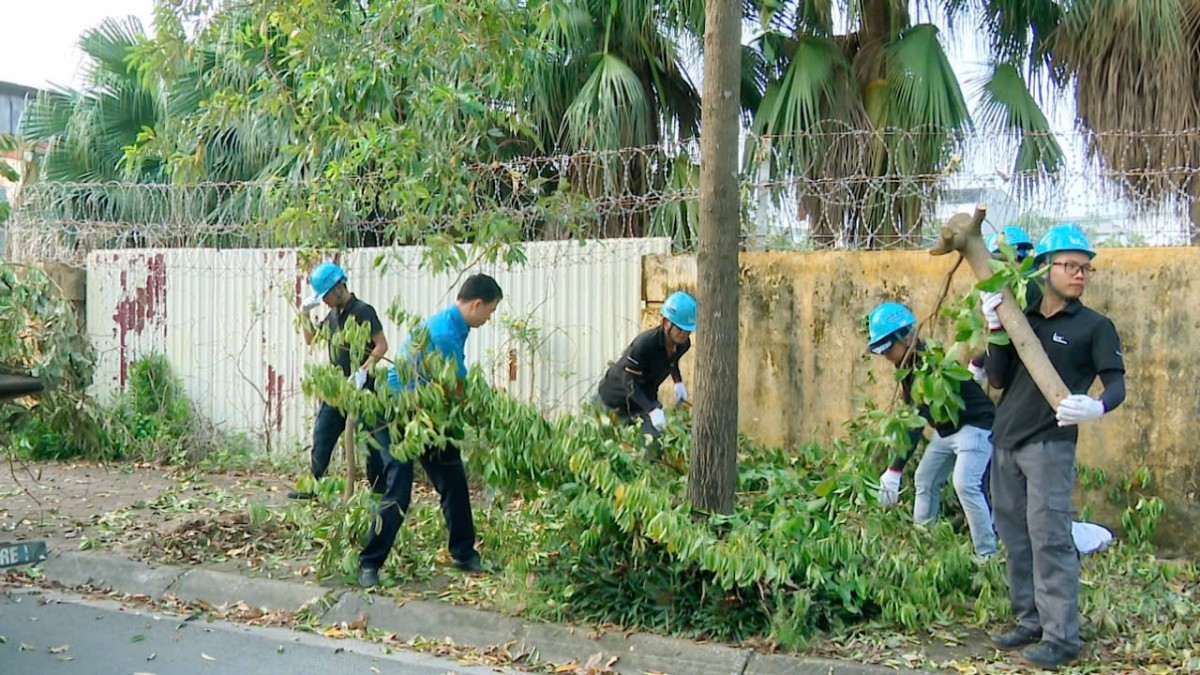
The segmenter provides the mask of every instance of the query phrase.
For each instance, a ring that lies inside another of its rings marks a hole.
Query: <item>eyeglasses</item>
[[[1093,274],[1097,269],[1089,264],[1081,264],[1071,261],[1052,262],[1052,265],[1061,267],[1066,272],[1068,276],[1074,276],[1082,272],[1085,276]]]

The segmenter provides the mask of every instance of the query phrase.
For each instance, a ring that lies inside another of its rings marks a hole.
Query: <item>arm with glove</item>
[[[1109,320],[1101,323],[1092,337],[1091,350],[1091,361],[1104,387],[1103,393],[1099,399],[1083,394],[1072,394],[1062,399],[1055,409],[1056,417],[1060,427],[1074,425],[1098,419],[1105,414],[1114,410],[1124,401],[1126,394],[1123,354],[1115,327]]]
[[[1123,402],[1126,393],[1123,371],[1105,371],[1099,375],[1105,388],[1099,400],[1085,394],[1072,394],[1061,401],[1055,411],[1059,427],[1071,426],[1098,419],[1119,406]]]
[[[677,405],[688,401],[688,392],[677,364],[672,368],[671,377],[674,383],[674,388]]]

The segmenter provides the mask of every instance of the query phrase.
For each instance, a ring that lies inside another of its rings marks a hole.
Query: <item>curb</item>
[[[371,627],[394,633],[403,640],[418,636],[481,648],[515,644],[543,661],[605,664],[616,656],[612,669],[621,674],[661,673],[672,675],[706,675],[723,672],[732,675],[883,675],[898,672],[892,668],[815,658],[760,654],[750,649],[642,633],[593,632],[586,628],[531,622],[473,608],[418,600],[398,604],[391,599],[350,589],[334,590],[313,584],[254,578],[202,569],[150,564],[106,554],[67,551],[55,553],[38,565],[46,580],[70,586],[92,584],[123,593],[159,598],[169,593],[189,602],[200,600],[217,607],[241,602],[266,611],[314,609],[324,600],[326,609],[316,615],[322,624],[350,622],[365,614]]]

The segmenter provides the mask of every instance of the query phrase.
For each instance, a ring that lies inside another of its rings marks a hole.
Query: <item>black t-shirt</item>
[[[1062,310],[1048,318],[1041,315],[1040,304],[1031,304],[1024,313],[1054,367],[1072,394],[1086,394],[1097,376],[1106,371],[1124,372],[1124,364],[1118,335],[1114,325],[1107,317],[1073,300]],[[993,432],[994,446],[1014,450],[1030,443],[1063,440],[1075,442],[1079,436],[1077,426],[1058,427],[1054,408],[1045,399],[1012,345],[990,348],[1004,350],[1008,359],[1007,371],[1001,374],[1004,391],[997,409]]]
[[[331,309],[322,323],[322,330],[327,331],[330,337],[352,322],[370,325],[370,337],[383,332],[383,327],[375,309],[351,294],[350,300],[343,307]],[[331,338],[329,345],[330,362],[341,370],[348,378],[353,370],[365,363],[374,345],[373,339],[368,338],[363,360],[352,369],[351,362],[351,350],[348,344],[336,345]],[[368,389],[373,385],[373,378],[368,378]]]
[[[658,388],[668,376],[681,379],[678,367],[679,360],[691,347],[690,341],[675,346],[673,355],[668,356],[666,349],[666,338],[663,326],[643,332],[637,336],[619,359],[612,363],[599,386],[599,394],[602,401],[607,407],[623,409],[630,412],[647,412],[659,406],[657,399]]]

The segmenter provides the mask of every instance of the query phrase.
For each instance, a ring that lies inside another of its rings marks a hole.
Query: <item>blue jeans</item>
[[[983,557],[994,555],[998,550],[991,512],[982,490],[982,480],[992,457],[992,446],[989,439],[990,431],[968,425],[944,439],[936,431],[927,446],[915,474],[916,497],[913,518],[916,523],[922,524],[934,521],[939,513],[941,489],[953,471],[953,483],[969,527],[976,555]]]

